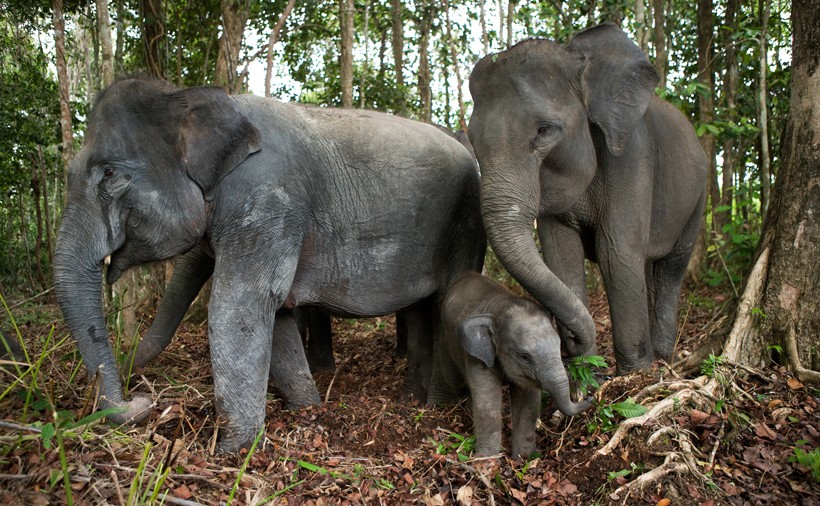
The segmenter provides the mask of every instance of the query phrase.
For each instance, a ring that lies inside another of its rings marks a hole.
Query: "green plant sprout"
[[[593,367],[602,368],[609,367],[604,357],[600,356],[578,356],[570,359],[568,366],[568,370],[571,379],[584,396],[588,395],[590,389],[599,387],[600,386],[591,368]]]

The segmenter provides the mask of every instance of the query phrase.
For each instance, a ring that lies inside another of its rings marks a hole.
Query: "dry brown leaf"
[[[789,388],[793,390],[797,390],[801,388],[804,386],[800,381],[793,377],[789,377],[786,382]]]
[[[181,485],[173,490],[173,495],[180,499],[189,499],[192,495],[190,490],[185,484],[181,484]]]
[[[774,441],[777,437],[776,433],[764,423],[760,423],[755,426],[755,434],[762,438],[766,438]]]
[[[456,497],[457,502],[462,505],[468,505],[472,504],[473,490],[469,485],[464,485],[458,489]]]
[[[667,498],[662,498],[664,499],[660,499],[656,504],[656,506],[669,506],[669,505],[671,502],[671,500]]]

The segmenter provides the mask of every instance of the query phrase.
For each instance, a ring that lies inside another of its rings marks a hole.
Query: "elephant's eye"
[[[112,167],[108,166],[109,167],[105,167],[104,172],[104,176],[106,177],[110,177],[114,175],[114,170]]]
[[[523,363],[528,364],[532,364],[532,358],[529,354],[525,353],[519,353],[519,358]]]
[[[538,127],[537,132],[539,136],[544,135],[551,132],[556,130],[559,127],[557,125],[550,123],[541,123]]]

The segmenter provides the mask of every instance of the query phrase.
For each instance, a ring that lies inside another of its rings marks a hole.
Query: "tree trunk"
[[[340,70],[341,81],[342,107],[347,108],[351,108],[353,104],[352,92],[353,82],[353,48],[355,7],[353,0],[340,0],[341,39]]]
[[[249,15],[250,7],[250,0],[221,0],[221,12],[223,33],[218,42],[218,54],[216,63],[214,83],[229,93],[237,93],[241,91],[242,83],[237,75],[237,71],[243,38],[245,25]]]
[[[714,121],[714,102],[713,98],[715,92],[712,50],[714,31],[712,0],[698,0],[697,7],[698,42],[698,82],[707,90],[699,94],[698,99],[699,120],[701,124],[708,125]],[[715,158],[715,136],[706,129],[699,139],[708,161],[708,175],[706,185],[707,193],[713,214],[719,200],[719,189],[717,183],[717,178]],[[691,257],[687,271],[687,278],[693,281],[697,280],[711,231],[705,226],[701,226],[701,232]],[[701,219],[702,224],[705,223],[705,214]]]
[[[370,1],[366,0],[364,18],[364,22],[363,37],[365,45],[363,69],[361,73],[359,87],[359,108],[362,109],[365,107],[366,95],[366,87],[370,66],[369,48],[370,46],[369,34],[370,14]]]
[[[649,30],[647,29],[646,16],[646,7],[645,0],[635,0],[635,29],[636,39],[639,46],[646,54],[648,50],[648,38]]]
[[[278,19],[271,32],[269,39],[267,53],[267,62],[265,78],[265,97],[271,97],[271,86],[273,62],[273,53],[274,47],[279,38],[282,29],[286,21],[293,9],[295,4],[295,0],[288,0],[287,5]]]
[[[431,83],[431,75],[429,59],[429,43],[433,12],[433,6],[428,6],[422,9],[421,17],[419,21],[419,52],[418,91],[420,99],[420,120],[429,123],[432,121],[432,97],[430,85]]]
[[[30,183],[32,191],[33,202],[35,210],[35,215],[36,235],[34,247],[34,265],[36,275],[42,289],[46,289],[49,285],[42,267],[43,231],[43,214],[41,204],[42,190],[38,167],[42,160],[32,160],[31,175]]]
[[[658,87],[662,89],[666,88],[667,60],[666,35],[664,25],[664,4],[665,0],[652,0],[653,18],[654,22],[653,41],[655,49],[655,57],[654,66],[660,78]]]
[[[73,138],[72,119],[70,105],[69,82],[65,52],[65,26],[62,0],[54,0],[53,9],[54,38],[60,101],[60,119],[62,139],[63,181],[63,187],[67,187],[68,177],[68,166],[73,156]]]
[[[479,17],[481,30],[481,37],[483,48],[483,54],[486,55],[490,53],[489,44],[489,39],[487,30],[486,17],[486,9],[485,0],[480,0],[480,13]]]
[[[726,30],[725,48],[725,68],[723,89],[725,101],[725,120],[732,122],[737,121],[736,104],[737,80],[737,53],[733,37],[737,29],[736,13],[739,0],[727,0],[725,23]],[[722,234],[724,226],[732,221],[733,184],[735,159],[734,154],[734,138],[726,134],[722,147],[723,155],[721,190],[719,204],[713,213],[714,229]]]
[[[402,16],[403,8],[401,0],[391,0],[392,48],[396,86],[399,92],[399,97],[395,107],[398,114],[401,115],[405,114],[406,110],[403,69],[404,65],[404,45],[403,22]]]
[[[123,72],[123,57],[125,34],[124,20],[125,16],[124,0],[115,0],[116,18],[116,30],[117,34],[115,51],[114,56],[114,64],[115,74],[119,74]]]
[[[780,347],[792,369],[801,380],[820,383],[817,337],[820,333],[820,287],[816,275],[820,268],[820,220],[816,219],[820,212],[820,64],[820,26],[815,21],[820,18],[820,4],[814,0],[795,0],[792,5],[793,40],[790,112],[781,149],[781,164],[768,213],[765,220],[758,258],[747,285],[748,303],[739,308],[733,331],[724,351],[729,359],[739,359],[756,366],[768,363],[773,344]],[[760,289],[754,290],[756,282]]]
[[[761,197],[761,215],[765,217],[770,201],[771,176],[768,121],[767,90],[767,72],[768,68],[767,47],[767,37],[770,8],[770,0],[760,0],[761,21],[759,75],[758,97],[760,142]]]
[[[165,60],[164,56],[166,32],[165,29],[165,21],[163,5],[163,0],[139,0],[140,15],[142,19],[143,52],[144,64],[146,69],[150,75],[159,78],[165,78]]]
[[[46,162],[43,155],[43,150],[42,146],[38,146],[38,157],[40,172],[45,226],[45,237],[48,255],[49,265],[53,265],[54,255],[54,247],[52,223],[48,191],[48,183]]]
[[[102,86],[106,87],[113,83],[114,77],[113,54],[110,19],[107,0],[95,0],[96,4],[98,28],[101,53],[101,66]]]
[[[506,45],[509,49],[513,44],[513,26],[515,7],[515,0],[508,0],[508,7],[506,19],[506,32],[507,38]]]
[[[463,98],[463,93],[462,89],[463,85],[462,80],[461,73],[459,68],[458,53],[452,32],[452,24],[450,16],[450,9],[449,0],[444,0],[446,31],[447,38],[449,43],[449,48],[457,85],[457,97],[459,110],[458,121],[458,129],[466,130],[467,126],[466,119],[466,107]]]

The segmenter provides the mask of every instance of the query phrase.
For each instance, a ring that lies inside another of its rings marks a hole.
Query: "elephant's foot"
[[[336,370],[335,359],[332,352],[311,352],[311,348],[308,348],[307,358],[310,370],[314,374],[325,371],[332,371]]]
[[[238,429],[227,427],[226,431],[217,444],[217,451],[220,453],[236,453],[243,449],[250,449],[259,434],[259,428]]]
[[[129,401],[124,401],[120,403],[115,403],[106,399],[105,397],[101,397],[100,402],[101,409],[118,408],[118,412],[105,415],[109,420],[118,425],[128,424],[133,425],[139,424],[147,418],[153,406],[153,402],[150,398],[142,396],[135,396]]]

